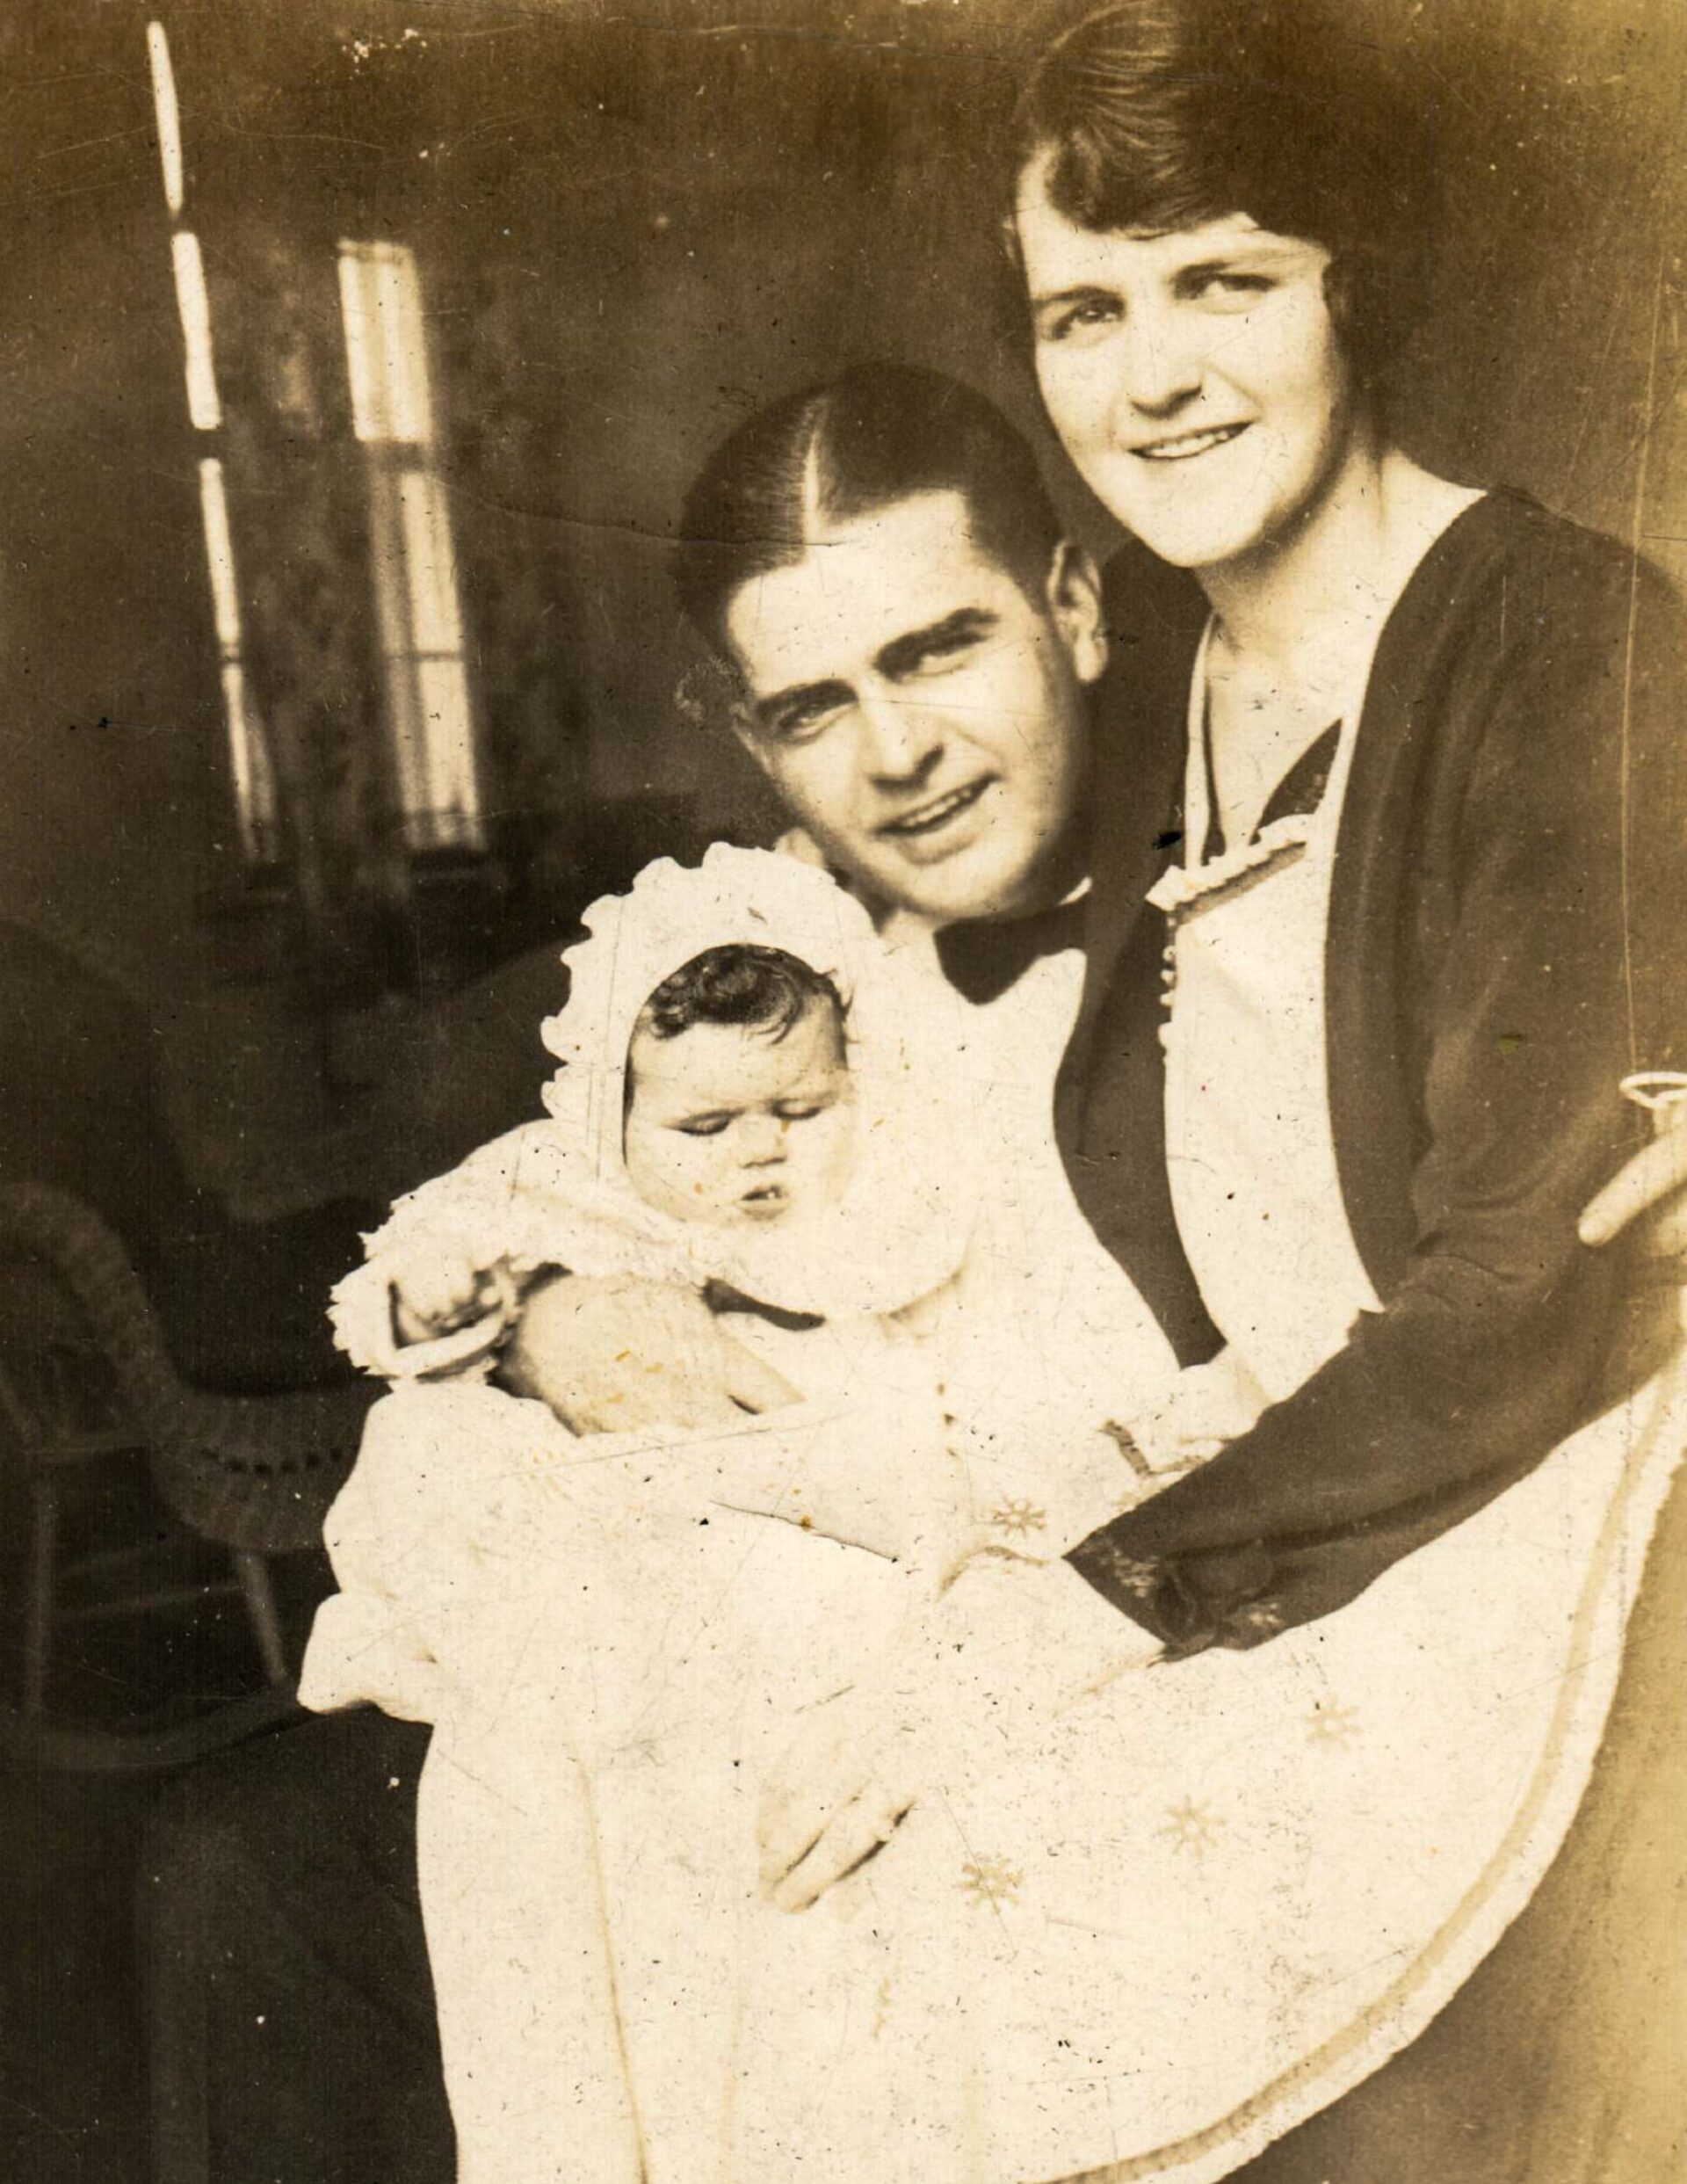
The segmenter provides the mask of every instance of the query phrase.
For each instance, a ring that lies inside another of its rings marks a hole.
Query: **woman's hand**
[[[692,1429],[722,1424],[799,1401],[798,1390],[728,1335],[695,1291],[631,1277],[558,1276],[528,1292],[515,1332],[505,1349],[498,1379],[514,1392],[543,1402],[576,1434],[636,1430],[660,1426]]]
[[[1175,1470],[1213,1455],[1225,1445],[1249,1430],[1268,1404],[1267,1393],[1234,1346],[1227,1346],[1213,1360],[1183,1369],[1161,1410],[1133,1422],[1140,1443],[1155,1469]]]
[[[1596,1246],[1610,1243],[1638,1219],[1647,1222],[1641,1245],[1648,1257],[1682,1261],[1683,1280],[1687,1281],[1687,1127],[1676,1126],[1666,1130],[1635,1155],[1583,1211],[1578,1229],[1583,1243]]]

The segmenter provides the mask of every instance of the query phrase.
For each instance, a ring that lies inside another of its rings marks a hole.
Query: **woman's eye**
[[[713,1137],[723,1134],[729,1125],[730,1117],[706,1118],[677,1125],[682,1134],[697,1137]]]
[[[1276,284],[1270,277],[1261,274],[1220,272],[1204,276],[1197,292],[1201,298],[1252,300],[1271,292]]]
[[[818,1101],[798,1103],[781,1103],[776,1111],[780,1120],[787,1121],[798,1121],[812,1118],[825,1111],[828,1103]]]
[[[1065,342],[1101,330],[1116,323],[1119,314],[1119,305],[1109,298],[1097,297],[1068,307],[1044,323],[1043,338],[1051,343]]]

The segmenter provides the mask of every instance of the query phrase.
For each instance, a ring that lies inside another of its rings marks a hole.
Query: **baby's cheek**
[[[709,1141],[710,1150],[692,1165],[691,1188],[697,1200],[714,1210],[735,1208],[738,1194],[742,1186],[739,1179],[739,1161],[725,1149],[722,1141]]]
[[[857,1133],[853,1114],[847,1109],[826,1120],[825,1132],[817,1149],[816,1165],[827,1187],[834,1192],[841,1190],[847,1180],[852,1165],[856,1149]]]

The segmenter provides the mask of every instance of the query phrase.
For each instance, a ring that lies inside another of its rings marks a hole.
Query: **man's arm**
[[[547,1126],[525,1125],[477,1150],[455,1168],[399,1201],[383,1227],[366,1240],[369,1257],[337,1287],[331,1310],[340,1345],[361,1368],[390,1378],[486,1368],[486,1360],[502,1343],[495,1378],[511,1392],[545,1401],[574,1432],[587,1433],[717,1424],[795,1399],[786,1383],[730,1339],[693,1289],[624,1275],[574,1275],[568,1208],[547,1191]],[[452,1334],[424,1343],[406,1343],[395,1322],[394,1271],[431,1256],[458,1259],[475,1270],[516,1268],[523,1277],[521,1297],[500,1271],[497,1309]]]
[[[635,1431],[659,1426],[689,1429],[726,1423],[800,1400],[796,1389],[732,1338],[694,1290],[625,1276],[594,1278],[559,1274],[539,1281],[528,1292],[496,1376],[510,1392],[544,1403],[576,1433]]]

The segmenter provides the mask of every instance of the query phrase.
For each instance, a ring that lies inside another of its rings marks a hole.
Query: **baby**
[[[843,1006],[833,982],[782,950],[737,943],[707,949],[664,979],[642,1007],[629,1042],[622,1142],[626,1179],[644,1204],[680,1222],[724,1227],[771,1224],[833,1203],[848,1173],[853,1148],[852,1085],[845,1050]],[[388,1267],[395,1332],[404,1346],[429,1343],[502,1310],[514,1288],[507,1266],[479,1267],[464,1250],[416,1248]]]
[[[692,1507],[709,1469],[709,1497],[938,1571],[985,1541],[1053,1556],[1147,1489],[1146,1445],[1171,1468],[1207,1427],[1163,1423],[1174,1389],[1182,1421],[1198,1407],[1147,1312],[1075,1214],[1067,1224],[1090,1256],[1075,1268],[1050,1233],[1003,1235],[988,1186],[1003,1166],[959,1099],[920,968],[881,946],[865,911],[826,874],[777,855],[718,846],[695,872],[662,861],[587,912],[588,941],[568,953],[571,998],[543,1034],[562,1065],[545,1093],[550,1119],[510,1132],[400,1203],[333,1302],[341,1346],[411,1398],[373,1413],[362,1462],[329,1527],[337,1560],[362,1571],[319,1619],[306,1680],[311,1704],[402,1697],[371,1687],[378,1658],[400,1675],[419,1658],[374,1643],[373,1555],[395,1566],[396,1538],[409,1538],[402,1595],[416,1603],[422,1570],[532,1480],[539,1447],[553,1500],[577,1448],[549,1413],[483,1385],[534,1276],[554,1270],[684,1284],[733,1306],[734,1334],[766,1365],[788,1409],[697,1444],[669,1433],[660,1476],[641,1483],[640,1503]],[[609,1493],[616,1437],[593,1437],[594,1493]],[[332,1669],[339,1624],[356,1673],[345,1690]],[[1039,1210],[1059,1194],[1040,1174],[1024,1199]],[[440,1603],[463,1592],[460,1565],[435,1587]],[[443,1451],[424,1472],[416,1452],[424,1440]],[[909,1426],[925,1453],[909,1462]]]
[[[1061,1309],[1040,1317],[1018,1279],[999,1280],[980,1186],[990,1156],[947,1095],[947,1057],[918,1048],[930,1011],[864,912],[825,874],[770,854],[716,847],[694,873],[662,862],[588,913],[589,940],[569,953],[570,1000],[544,1034],[562,1066],[546,1095],[550,1119],[509,1134],[398,1206],[334,1302],[343,1346],[397,1388],[371,1415],[359,1462],[325,1529],[341,1592],[318,1613],[300,1694],[317,1709],[368,1701],[436,1724],[419,1804],[422,1885],[463,2180],[552,2175],[558,2119],[532,2087],[571,2086],[575,2128],[599,2150],[633,2142],[626,2081],[648,2026],[656,2043],[626,2174],[660,2166],[662,2086],[674,2087],[673,2144],[696,2132],[699,2086],[731,2078],[725,2055],[676,2073],[659,2063],[672,2013],[733,1956],[720,1907],[753,1896],[752,1825],[743,1797],[798,1710],[845,1687],[981,1549],[1047,1562],[1149,1487],[1148,1460],[1177,1375],[1148,1316],[1123,1291],[1111,1326],[1096,1269],[1052,1281]],[[553,1269],[679,1283],[709,1294],[791,1399],[730,1429],[575,1437],[547,1409],[486,1383],[530,1281]],[[1060,1357],[1061,1319],[1107,1364],[1104,1396]]]
[[[569,954],[570,1000],[544,1034],[563,1064],[546,1097],[550,1118],[508,1135],[399,1205],[334,1302],[342,1345],[396,1388],[372,1413],[358,1463],[325,1529],[341,1592],[318,1613],[300,1687],[306,1704],[325,1709],[367,1700],[436,1725],[418,1807],[423,1895],[464,2176],[525,2173],[510,2118],[512,2088],[568,2050],[574,2083],[613,2111],[625,2082],[601,2013],[579,2006],[582,1974],[639,1919],[655,1922],[666,1964],[684,1957],[678,1930],[711,1930],[652,1881],[675,1842],[706,1862],[727,1836],[750,1855],[749,1814],[729,1828],[691,1809],[720,1753],[752,1753],[789,1707],[840,1688],[969,1544],[965,1469],[949,1448],[923,1306],[953,1282],[969,1240],[974,1207],[952,1173],[938,1077],[913,1066],[907,1039],[915,1013],[865,914],[825,876],[768,854],[715,849],[696,873],[662,864],[587,914],[590,940]],[[790,1402],[733,1430],[575,1437],[545,1409],[485,1383],[528,1282],[553,1268],[678,1282],[731,1301],[735,1331],[789,1391]],[[653,1816],[622,1761],[628,1750],[654,1753],[675,1781]],[[641,1883],[599,1903],[596,1872],[620,1843]],[[618,2041],[639,2002],[623,1963]],[[511,1947],[489,1964],[488,1937],[504,1919]],[[614,2115],[595,2115],[593,2143],[614,2139]]]
[[[438,1651],[418,1643],[420,1602],[461,1622],[465,1542],[487,1556],[489,1525],[513,1542],[542,1490],[553,1551],[558,1509],[579,1445],[546,1411],[483,1384],[529,1283],[541,1271],[634,1276],[690,1286],[735,1309],[735,1327],[788,1403],[776,1422],[714,1437],[663,1433],[664,1462],[652,1469],[648,1436],[637,1437],[619,1469],[617,1435],[592,1439],[589,1498],[635,1529],[663,1504],[692,1520],[712,1499],[763,1513],[909,1564],[958,1549],[963,1483],[944,1445],[932,1364],[914,1309],[951,1283],[964,1257],[973,1215],[967,1188],[947,1171],[952,1136],[934,1121],[942,1106],[906,1052],[907,1001],[865,915],[825,877],[765,853],[716,848],[696,873],[662,863],[587,914],[592,939],[569,954],[570,1003],[544,1032],[563,1064],[546,1095],[551,1119],[511,1132],[400,1204],[333,1303],[342,1346],[402,1391],[372,1415],[359,1465],[327,1533],[345,1590],[320,1616],[306,1673],[310,1704],[404,1696],[373,1687],[381,1661],[402,1680]],[[375,1643],[374,1621],[403,1603],[402,1645]]]

